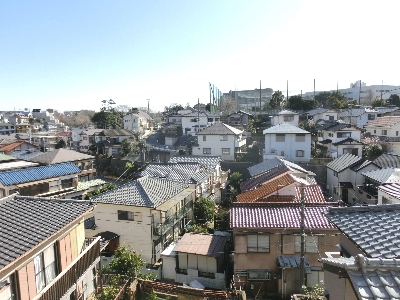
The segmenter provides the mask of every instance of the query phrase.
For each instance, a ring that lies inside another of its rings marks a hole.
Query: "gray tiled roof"
[[[355,258],[322,258],[320,262],[346,270],[349,279],[358,299],[366,300],[371,299],[400,299],[400,259],[384,259],[368,258],[358,254]]]
[[[249,174],[253,177],[263,173],[267,172],[276,167],[282,165],[284,165],[292,169],[303,172],[308,174],[311,172],[309,172],[303,168],[296,164],[291,162],[284,159],[278,158],[274,157],[276,158],[269,159],[248,168]]]
[[[178,163],[152,163],[147,166],[144,171],[141,172],[141,176],[145,176],[163,178],[174,181],[178,182],[189,183],[196,183],[210,176],[213,170],[203,167],[199,163],[193,162],[180,162]]]
[[[263,132],[263,134],[289,133],[296,134],[296,133],[303,134],[309,134],[311,133],[298,127],[285,122],[280,124],[279,124],[266,129]]]
[[[360,116],[365,113],[379,113],[376,110],[367,108],[357,108],[355,109],[347,109],[342,111],[338,113],[338,117],[340,118],[343,117],[356,117]]]
[[[367,166],[371,164],[375,164],[371,161],[367,160],[363,160],[358,163],[352,166],[353,167],[349,168],[355,172],[357,172]]]
[[[313,116],[320,113],[323,113],[329,110],[328,108],[316,108],[312,110],[306,112],[306,115]]]
[[[34,197],[25,197],[12,195],[6,198],[0,199],[0,270],[34,247],[42,242],[55,233],[86,212],[92,209],[93,205],[89,201],[65,200]]]
[[[169,161],[169,163],[188,162],[196,162],[202,165],[214,168],[218,165],[220,164],[220,160],[221,160],[219,156],[202,156],[190,155],[188,156],[178,156],[172,157]]]
[[[390,205],[361,206],[330,208],[326,216],[332,223],[360,249],[368,256],[376,258],[380,257],[385,258],[392,258],[400,255],[400,204],[394,204]]]
[[[375,164],[382,168],[392,167],[395,168],[400,168],[400,157],[399,155],[391,154],[384,153],[378,157],[373,161],[374,163]]]
[[[95,157],[93,156],[78,152],[73,150],[63,149],[57,149],[52,151],[44,153],[40,153],[42,154],[31,158],[28,158],[29,161],[36,162],[49,165],[58,163],[69,162],[84,160],[89,160],[89,159],[93,160]]]
[[[386,168],[384,169],[374,170],[362,173],[362,175],[377,182],[382,183],[391,183],[400,182],[400,169],[396,168]]]
[[[317,129],[315,130],[319,130],[338,131],[346,128],[355,127],[350,124],[342,122],[341,120],[329,121],[326,120],[325,122],[317,124],[315,128]]]
[[[118,136],[133,136],[133,134],[131,131],[124,129],[105,129],[101,132],[96,135],[100,135],[105,134],[103,135],[111,137]]]
[[[385,184],[378,187],[378,190],[380,190],[390,195],[391,196],[395,197],[396,199],[400,199],[400,183],[387,183],[389,184]]]
[[[216,123],[208,127],[205,127],[202,131],[195,133],[198,135],[238,135],[243,133],[243,131],[223,123]]]
[[[350,137],[346,137],[348,138],[342,140],[335,143],[332,143],[333,146],[344,145],[350,144],[354,145],[355,144],[362,145],[362,143],[361,142],[354,139]]]
[[[164,179],[147,177],[143,177],[141,178],[123,185],[117,188],[97,196],[92,199],[92,201],[100,203],[124,205],[130,206],[153,207],[157,207],[174,196],[178,194],[187,188],[187,184],[172,181]]]
[[[350,167],[362,161],[362,158],[351,154],[347,153],[332,161],[327,164],[326,167],[336,172],[340,172],[345,169]]]

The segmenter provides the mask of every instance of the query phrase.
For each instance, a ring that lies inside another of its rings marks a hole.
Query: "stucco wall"
[[[215,273],[215,278],[211,278],[199,277],[198,274],[198,270],[192,269],[187,269],[187,275],[183,274],[176,274],[176,282],[189,284],[192,280],[197,280],[206,287],[208,288],[223,289],[225,288],[225,274],[221,273]]]

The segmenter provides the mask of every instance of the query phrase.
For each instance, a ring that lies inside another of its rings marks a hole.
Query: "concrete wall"
[[[198,270],[194,269],[187,269],[187,275],[183,274],[176,274],[176,282],[182,283],[184,282],[188,284],[193,280],[197,280],[206,287],[209,288],[220,289],[224,289],[225,287],[225,274],[221,273],[215,273],[215,278],[211,278],[199,277],[198,274]]]

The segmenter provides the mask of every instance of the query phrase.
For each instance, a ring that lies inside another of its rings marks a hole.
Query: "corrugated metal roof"
[[[236,202],[231,204],[230,213],[230,228],[278,228],[300,228],[301,220],[301,208],[299,204],[292,204],[248,203],[238,203]],[[335,228],[323,213],[328,210],[328,206],[324,205],[311,204],[306,206],[304,210],[305,218],[305,227],[312,229],[331,229]]]
[[[362,175],[379,183],[391,183],[400,182],[400,169],[392,168],[385,168],[387,169],[382,169],[369,171],[367,172],[361,173]]]
[[[380,190],[400,200],[400,183],[388,183],[380,186],[378,186],[378,190]]]
[[[172,251],[177,252],[186,253],[207,256],[218,257],[224,253],[224,248],[228,238],[224,236],[203,234],[186,233],[178,242]]]
[[[68,162],[68,163],[57,164],[48,166],[43,166],[11,171],[0,172],[0,182],[4,185],[9,185],[22,183],[40,180],[72,174],[79,173],[82,171],[72,163]]]
[[[361,143],[361,142],[354,139],[350,137],[347,137],[346,139],[339,141],[335,143],[332,143],[333,146],[344,145],[363,145],[363,143]]]
[[[317,114],[323,113],[328,111],[330,109],[326,108],[318,108],[311,110],[305,113],[307,114],[305,115],[314,116]]]
[[[278,133],[297,134],[295,133],[302,134],[311,134],[311,133],[298,127],[285,122],[280,124],[279,124],[263,130],[263,134],[274,134]]]
[[[360,116],[365,113],[379,113],[376,110],[367,108],[352,108],[354,109],[350,109],[344,110],[338,113],[338,117],[340,118],[345,117],[356,117]]]
[[[326,167],[333,170],[334,171],[339,172],[356,164],[363,160],[361,157],[356,156],[349,153],[347,153],[332,161],[327,164]]]
[[[382,168],[386,168],[390,167],[395,168],[400,168],[400,156],[398,155],[385,153],[381,155],[374,160],[373,163]]]
[[[188,156],[178,156],[172,157],[169,161],[170,163],[187,162],[196,162],[202,165],[208,166],[214,168],[218,165],[220,164],[220,160],[221,160],[219,156],[201,156],[192,155]]]
[[[350,207],[330,208],[326,216],[330,221],[360,249],[368,256],[376,258],[380,257],[385,258],[391,258],[400,256],[400,204],[394,204],[390,205],[356,206]]]
[[[79,201],[63,199],[64,200],[33,197],[25,197],[12,195],[6,198],[0,199],[0,270],[17,259],[22,255],[48,238],[60,230],[74,220],[93,208],[93,204],[88,201]]]

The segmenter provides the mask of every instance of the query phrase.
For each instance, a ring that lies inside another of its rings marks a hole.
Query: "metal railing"
[[[37,300],[48,300],[59,299],[63,297],[74,286],[76,290],[76,284],[79,282],[86,272],[96,265],[100,260],[100,237],[95,238],[73,262],[63,271],[55,278],[51,284],[43,289],[34,299]]]
[[[168,231],[168,229],[169,229],[181,220],[192,210],[193,202],[194,201],[190,201],[180,210],[174,213],[174,214],[170,216],[162,223],[157,224],[153,229],[153,233],[156,235],[162,235]]]

